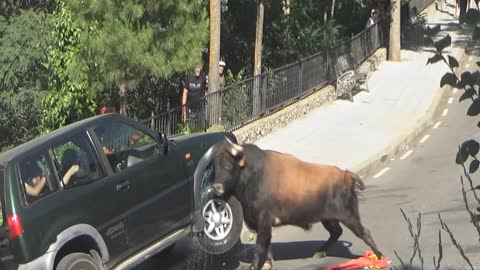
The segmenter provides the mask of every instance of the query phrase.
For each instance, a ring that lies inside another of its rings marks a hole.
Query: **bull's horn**
[[[229,138],[225,137],[225,138],[230,145],[232,146],[231,153],[233,156],[237,156],[240,153],[244,151],[243,147],[232,142]]]

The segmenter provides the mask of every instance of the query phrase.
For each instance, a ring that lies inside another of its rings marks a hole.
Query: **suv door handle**
[[[116,191],[125,191],[129,189],[130,188],[130,184],[128,180],[125,180],[116,185]]]

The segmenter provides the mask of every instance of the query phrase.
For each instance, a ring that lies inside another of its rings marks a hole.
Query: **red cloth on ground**
[[[387,268],[391,261],[389,261],[384,257],[378,259],[376,255],[371,251],[368,250],[364,252],[364,256],[356,259],[353,259],[347,262],[331,266],[326,268],[325,270],[338,270],[359,269],[380,269]]]

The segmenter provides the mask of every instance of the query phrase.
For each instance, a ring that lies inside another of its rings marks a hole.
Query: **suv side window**
[[[42,197],[47,195],[55,190],[53,183],[52,174],[51,175],[52,169],[48,161],[48,156],[45,152],[39,154],[33,155],[23,160],[19,163],[20,175],[21,183],[26,195],[27,201],[28,203],[32,203]]]
[[[138,129],[120,121],[112,121],[94,129],[97,136],[111,166],[112,170],[116,173],[128,168],[140,162],[153,158],[160,153],[160,148],[157,142],[154,138]]]
[[[105,173],[96,154],[90,139],[85,132],[71,138],[57,147],[53,148],[54,160],[59,174],[59,178],[65,187],[66,186],[82,184],[86,184],[105,177]]]

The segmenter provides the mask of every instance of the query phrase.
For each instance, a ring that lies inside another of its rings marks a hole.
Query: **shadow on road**
[[[147,270],[159,269],[178,270],[182,269],[195,270],[219,269],[224,270],[247,269],[253,258],[255,244],[243,244],[239,242],[233,249],[225,254],[219,255],[209,255],[202,251],[199,247],[194,245],[191,239],[187,239],[176,246],[171,252],[158,254],[139,266],[138,269]],[[274,261],[284,261],[311,258],[314,253],[325,241],[296,241],[294,242],[281,242],[273,243],[273,249]],[[360,257],[360,254],[353,254],[350,252],[351,242],[339,241],[328,253],[328,257],[336,257],[348,259]],[[320,258],[318,267],[323,266]]]
[[[325,241],[298,241],[294,242],[289,242],[273,243],[273,247],[272,252],[273,252],[274,260],[289,260],[298,259],[311,258],[318,249]],[[329,256],[347,258],[356,258],[362,255],[360,255],[351,253],[349,248],[350,248],[352,244],[346,241],[339,241],[334,247],[330,249],[327,255]]]

